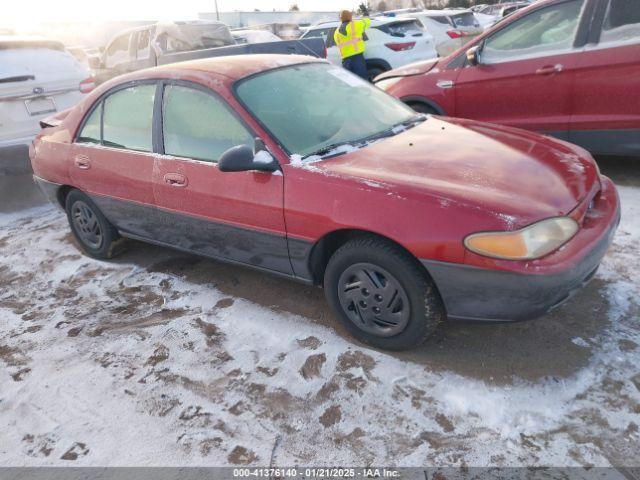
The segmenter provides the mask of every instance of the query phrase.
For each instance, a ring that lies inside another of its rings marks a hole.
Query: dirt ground
[[[0,465],[372,465],[597,465],[640,466],[640,331],[639,318],[640,159],[602,159],[599,166],[619,184],[624,216],[617,237],[595,280],[568,302],[544,317],[530,322],[503,324],[447,323],[421,350],[399,354],[375,351],[354,341],[329,312],[321,290],[242,268],[131,241],[123,255],[111,262],[98,262],[79,254],[62,213],[44,203],[27,174],[0,176],[0,420]]]

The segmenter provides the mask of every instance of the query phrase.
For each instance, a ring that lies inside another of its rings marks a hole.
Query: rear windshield
[[[413,20],[408,20],[391,23],[374,27],[390,35],[395,37],[399,37],[412,36],[416,34],[422,34],[424,31],[424,29],[418,20],[412,19]]]
[[[11,46],[3,43],[0,47],[0,83],[10,82],[12,78],[22,81],[31,79],[36,80],[41,76],[49,77],[56,75],[63,77],[81,75],[84,71],[78,60],[60,45],[52,44],[53,48],[39,44],[15,44]]]
[[[466,12],[461,14],[452,15],[451,18],[455,27],[462,28],[467,27],[467,28],[480,26],[472,12]]]

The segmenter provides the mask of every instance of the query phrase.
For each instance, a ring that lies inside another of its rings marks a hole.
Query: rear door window
[[[481,53],[481,59],[483,63],[491,64],[564,53],[572,50],[579,21],[580,13],[584,0],[571,0],[534,11],[497,32],[487,39]]]
[[[107,146],[146,152],[152,152],[152,130],[153,108],[156,88],[155,84],[148,84],[129,87],[118,91],[110,95],[104,100],[103,125],[103,143]]]
[[[150,52],[150,34],[149,30],[143,30],[138,33],[136,59],[141,60],[148,59]]]
[[[335,28],[328,28],[324,29],[318,29],[310,30],[303,38],[321,38],[325,41],[325,46],[328,48],[335,46],[334,36]]]
[[[604,21],[600,38],[600,44],[614,46],[617,44],[636,44],[640,43],[640,4],[638,0],[611,0]]]
[[[192,88],[175,85],[169,85],[165,87],[163,99],[163,128],[164,154],[216,162],[225,151],[235,146],[242,145],[253,146],[254,140],[252,135],[229,109],[224,101],[213,95]]]

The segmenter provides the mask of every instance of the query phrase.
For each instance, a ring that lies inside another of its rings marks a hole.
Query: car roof
[[[7,47],[15,46],[17,47],[29,45],[39,46],[58,49],[64,49],[64,44],[60,41],[48,39],[48,38],[40,36],[16,35],[0,35],[0,45]]]
[[[421,12],[414,13],[414,15],[440,16],[445,16],[458,15],[466,13],[474,13],[468,9],[457,10],[449,9],[444,9],[442,10],[425,10]]]
[[[266,54],[253,54],[249,55],[242,55],[215,57],[181,62],[141,71],[145,73],[142,77],[149,76],[149,72],[159,72],[171,74],[171,72],[187,74],[191,73],[208,73],[225,76],[233,80],[238,80],[254,74],[269,70],[292,65],[308,63],[326,63],[326,60],[304,55]]]
[[[371,22],[372,26],[383,25],[399,21],[405,21],[410,18],[410,13],[406,16],[384,16],[371,18]],[[326,28],[336,27],[342,24],[340,21],[328,21],[326,22],[322,22],[312,26],[308,27],[308,30],[313,30],[317,29]]]

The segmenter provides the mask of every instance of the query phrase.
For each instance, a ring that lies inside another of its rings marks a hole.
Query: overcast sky
[[[2,6],[2,17],[0,23],[9,22],[24,26],[30,23],[43,21],[112,20],[192,19],[197,18],[198,12],[215,11],[215,0],[101,0],[97,1],[85,0],[5,0],[1,3],[9,3]],[[218,0],[219,11],[250,10],[259,9],[264,11],[279,10],[288,10],[293,3],[297,3],[301,10],[335,11],[346,8],[355,8],[360,2],[356,0]]]

